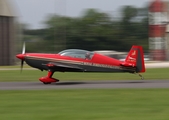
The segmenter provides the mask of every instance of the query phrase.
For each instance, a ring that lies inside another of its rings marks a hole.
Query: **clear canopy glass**
[[[65,50],[58,53],[59,54],[62,56],[67,56],[75,58],[88,59],[92,59],[92,58],[94,54],[94,52],[87,51],[87,50],[73,49],[67,49],[69,50]]]

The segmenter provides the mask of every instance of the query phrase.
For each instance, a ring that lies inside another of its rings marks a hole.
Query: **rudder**
[[[128,54],[125,60],[126,63],[131,64],[132,64],[133,67],[136,67],[136,72],[145,72],[144,56],[144,55],[142,46],[133,45]]]

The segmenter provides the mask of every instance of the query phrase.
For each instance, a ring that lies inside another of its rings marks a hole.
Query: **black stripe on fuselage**
[[[50,69],[45,65],[48,64],[50,62],[52,62],[56,64],[57,66],[57,64],[61,64],[69,66],[75,66],[83,69],[85,73],[86,72],[135,72],[135,68],[131,68],[116,66],[107,65],[103,64],[99,64],[87,62],[79,61],[67,60],[51,58],[45,58],[39,57],[27,56],[25,59],[26,63],[31,66],[35,68],[37,68],[41,70],[46,70]],[[56,71],[59,71],[57,68]],[[72,72],[74,72],[73,70]]]

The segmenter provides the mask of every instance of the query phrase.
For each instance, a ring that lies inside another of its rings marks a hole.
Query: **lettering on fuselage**
[[[84,65],[85,65],[97,67],[107,68],[118,69],[123,69],[121,67],[117,66],[113,66],[104,64],[92,63],[86,62],[81,63]]]

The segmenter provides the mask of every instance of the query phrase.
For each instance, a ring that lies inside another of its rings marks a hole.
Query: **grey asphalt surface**
[[[102,80],[104,81],[72,81],[74,82],[67,81],[63,81],[56,83],[51,83],[53,84],[44,85],[43,83],[36,81],[38,82],[0,82],[0,90],[39,90],[56,89],[111,89],[128,88],[140,88],[138,89],[147,88],[169,88],[169,80],[118,80],[106,81]]]

